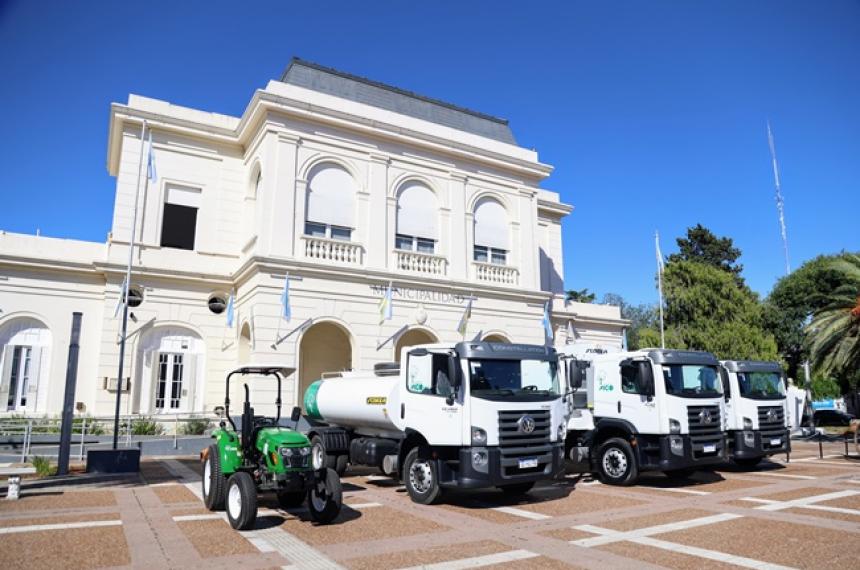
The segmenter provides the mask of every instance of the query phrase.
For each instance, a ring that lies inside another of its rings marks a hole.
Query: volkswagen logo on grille
[[[517,422],[518,428],[520,432],[525,433],[532,433],[535,429],[535,420],[530,416],[524,414]]]
[[[698,415],[699,419],[702,424],[708,424],[712,423],[713,419],[710,411],[704,408]]]
[[[767,419],[769,422],[773,422],[777,421],[778,417],[778,411],[774,409],[770,409],[767,413]]]

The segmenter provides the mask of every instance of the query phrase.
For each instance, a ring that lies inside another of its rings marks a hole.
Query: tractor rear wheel
[[[339,477],[333,469],[325,469],[322,473],[318,472],[316,480],[308,493],[308,507],[312,518],[318,523],[327,524],[335,520],[340,512],[342,504],[342,485]]]
[[[226,479],[221,470],[220,461],[220,452],[217,444],[210,445],[204,462],[202,482],[202,492],[205,506],[211,511],[224,510],[226,491]]]
[[[251,475],[245,472],[236,472],[228,479],[227,488],[226,507],[228,519],[232,528],[236,530],[249,530],[253,525],[257,516],[257,490]]]

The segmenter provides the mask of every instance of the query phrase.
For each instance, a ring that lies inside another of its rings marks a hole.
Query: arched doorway
[[[169,325],[154,328],[146,332],[141,339],[137,351],[137,364],[132,382],[132,389],[134,393],[134,411],[148,414],[196,412],[203,411],[204,401],[203,379],[205,375],[205,345],[200,336],[191,329],[178,325],[174,326]]]
[[[423,329],[414,328],[406,331],[400,336],[395,344],[395,351],[394,355],[395,361],[400,362],[401,352],[401,348],[422,344],[435,343],[439,341],[429,332]]]
[[[49,352],[51,345],[51,332],[44,323],[34,318],[21,316],[14,318],[0,326],[0,370],[2,374],[0,381],[0,411],[29,412],[44,411],[47,406],[49,367]]]
[[[245,322],[242,327],[240,332],[238,350],[238,365],[244,365],[250,363],[251,349],[251,332],[249,323]]]
[[[512,342],[505,336],[499,333],[491,333],[484,337],[483,341],[487,342],[506,343]]]
[[[350,334],[340,326],[331,322],[320,322],[309,327],[300,340],[298,369],[299,367],[299,384],[297,396],[297,404],[302,405],[305,392],[308,386],[320,377],[324,372],[335,372],[348,370],[352,368],[352,345]]]

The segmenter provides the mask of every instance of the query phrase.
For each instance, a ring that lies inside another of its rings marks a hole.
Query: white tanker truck
[[[478,342],[463,342],[455,344],[437,344],[405,347],[401,354],[401,366],[391,363],[376,365],[374,372],[347,372],[313,382],[304,395],[304,408],[311,426],[308,433],[320,460],[343,471],[347,464],[376,466],[389,475],[402,478],[412,501],[427,505],[437,501],[445,488],[478,488],[497,487],[510,494],[527,493],[537,481],[554,478],[563,472],[563,446],[567,419],[561,393],[556,350],[543,346]]]

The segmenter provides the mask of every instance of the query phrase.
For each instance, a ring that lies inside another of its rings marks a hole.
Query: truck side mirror
[[[292,408],[291,417],[291,421],[295,423],[298,422],[301,416],[301,408],[298,406],[296,406]]]
[[[459,361],[457,357],[449,355],[448,360],[448,377],[452,387],[456,390],[460,387],[461,383],[461,376],[459,366],[458,367]]]
[[[575,360],[569,362],[567,369],[569,389],[574,390],[581,388],[584,383],[586,371],[590,364],[591,363]]]
[[[650,361],[637,361],[639,375],[643,392],[647,396],[649,400],[655,395],[654,376]]]
[[[724,400],[728,402],[731,396],[731,392],[730,383],[727,370],[721,367],[720,370],[720,376],[722,385],[724,392]]]

